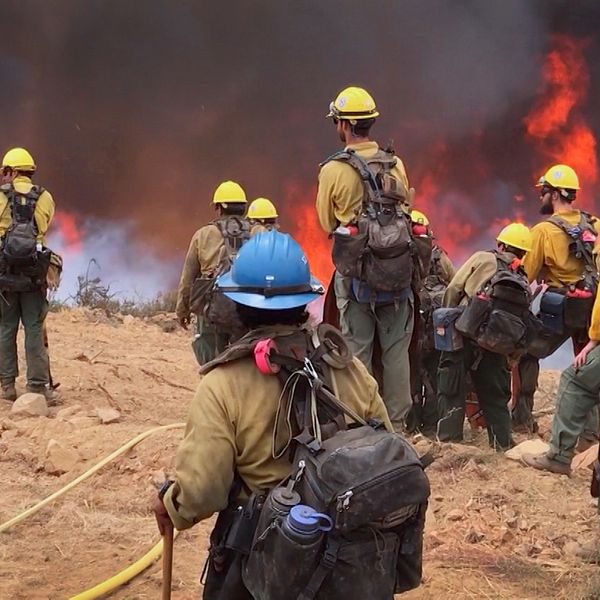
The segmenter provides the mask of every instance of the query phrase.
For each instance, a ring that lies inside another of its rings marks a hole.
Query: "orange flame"
[[[81,249],[82,241],[82,235],[77,224],[77,218],[71,213],[61,210],[55,214],[51,228],[59,235],[62,242],[62,252],[77,252]]]
[[[313,198],[316,198],[316,186],[312,186],[308,193],[304,192],[298,183],[288,183],[284,191],[284,195],[286,199],[285,206],[294,207],[294,226],[292,230],[292,235],[302,247],[307,256],[312,273],[325,287],[329,284],[334,269],[331,256],[331,244],[326,234],[319,225]]]
[[[568,164],[573,167],[579,176],[583,194],[579,196],[583,206],[591,206],[590,194],[585,195],[585,189],[589,189],[598,181],[598,167],[596,155],[596,140],[591,129],[585,122],[581,112],[587,100],[590,80],[589,70],[585,57],[585,50],[589,44],[589,40],[572,38],[565,35],[555,35],[553,39],[553,48],[546,57],[543,72],[543,83],[538,101],[532,111],[524,119],[527,133],[533,140],[546,165],[549,161]],[[544,165],[540,164],[540,173]]]

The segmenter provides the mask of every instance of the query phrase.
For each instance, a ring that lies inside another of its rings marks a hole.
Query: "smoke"
[[[596,3],[536,0],[406,0],[399,2],[353,0],[207,3],[188,0],[149,0],[139,3],[110,0],[5,0],[0,7],[4,27],[0,42],[0,109],[4,146],[23,145],[33,152],[39,163],[38,181],[54,194],[59,211],[66,210],[84,230],[92,221],[103,233],[82,242],[82,265],[91,257],[87,252],[106,253],[114,261],[97,256],[112,279],[113,269],[124,269],[119,278],[142,269],[134,260],[126,269],[122,256],[135,250],[155,263],[168,266],[160,272],[160,285],[174,285],[191,234],[212,216],[210,202],[214,188],[222,179],[238,179],[251,197],[266,196],[278,203],[284,228],[297,232],[297,206],[313,204],[317,163],[339,148],[337,138],[324,117],[329,100],[348,84],[363,85],[374,94],[382,115],[373,133],[383,145],[391,138],[407,166],[410,177],[430,212],[435,229],[448,240],[457,261],[476,245],[489,246],[493,237],[489,229],[518,210],[529,223],[537,220],[530,184],[540,162],[525,134],[524,120],[540,95],[543,62],[556,33],[592,38],[600,9]],[[600,100],[598,47],[592,39],[586,49],[592,83],[581,116],[597,134],[599,117],[590,110]],[[515,208],[515,196],[527,199]]]

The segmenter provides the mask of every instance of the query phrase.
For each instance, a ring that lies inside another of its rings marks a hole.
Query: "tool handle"
[[[173,557],[173,550],[174,530],[172,525],[166,527],[163,539],[163,556],[162,565],[163,569],[162,588],[162,600],[171,600]]]

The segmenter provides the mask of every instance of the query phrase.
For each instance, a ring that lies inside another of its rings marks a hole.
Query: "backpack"
[[[47,248],[38,249],[37,237],[39,232],[35,220],[35,211],[38,200],[44,190],[39,186],[34,186],[26,193],[16,191],[12,183],[1,185],[0,189],[7,198],[7,207],[11,212],[11,223],[3,237],[0,247],[0,291],[17,293],[34,291],[47,286],[46,276],[51,262],[52,252]]]
[[[531,294],[526,274],[520,265],[516,267],[506,261],[497,252],[493,251],[496,256],[497,271],[469,301],[464,311],[456,322],[456,328],[462,335],[473,340],[481,347],[489,351],[503,355],[520,354],[524,353],[537,334],[540,324],[530,310]]]
[[[34,215],[38,199],[44,190],[38,186],[34,186],[26,193],[18,192],[11,183],[0,186],[1,191],[5,194],[11,213],[12,222],[4,236],[2,244],[2,259],[6,266],[14,272],[36,266],[38,256],[37,245],[38,230]]]
[[[282,456],[288,449],[292,467],[290,477],[269,492],[264,502],[243,572],[243,582],[254,598],[274,600],[299,599],[357,600],[361,599],[390,600],[394,594],[416,587],[421,581],[423,533],[429,486],[421,461],[411,445],[400,435],[386,431],[380,422],[366,422],[345,405],[335,394],[335,370],[345,366],[340,363],[342,336],[333,327],[321,325],[314,336],[301,331],[285,339],[269,340],[268,364],[274,366],[283,384],[273,437],[273,456]],[[329,525],[308,544],[301,544],[285,533],[286,522],[293,506],[311,507]],[[281,443],[281,427],[288,440]],[[260,341],[254,346],[264,348]]]
[[[211,224],[216,226],[223,237],[224,243],[216,271],[208,276],[196,278],[192,285],[190,293],[190,311],[199,314],[203,314],[212,323],[220,327],[231,328],[238,320],[234,302],[216,290],[216,280],[219,275],[228,271],[243,244],[250,239],[251,224],[246,218],[235,216],[227,216],[214,220]]]
[[[404,184],[391,173],[397,161],[392,150],[378,150],[372,157],[364,158],[352,150],[345,150],[335,154],[326,161],[337,160],[350,165],[360,176],[364,189],[362,208],[357,220],[358,232],[354,235],[346,231],[334,231],[333,260],[337,270],[344,276],[351,277],[366,283],[372,292],[397,292],[409,288],[419,274],[419,258],[413,237],[410,217],[402,210],[402,203],[409,201],[409,193]]]
[[[563,294],[563,300],[557,315],[565,330],[576,330],[587,329],[589,323],[600,276],[593,255],[594,247],[597,237],[597,232],[594,225],[595,219],[588,213],[581,211],[579,223],[575,227],[557,215],[553,215],[546,220],[560,228],[570,239],[569,254],[575,258],[583,262],[584,266],[581,278],[577,283],[565,286],[559,289],[548,290],[542,299],[541,313],[543,321],[546,321],[548,316],[543,306],[548,304],[546,296],[550,293]]]
[[[440,258],[442,250],[438,246],[434,246],[432,250],[429,271],[423,280],[421,289],[419,293],[420,305],[420,312],[423,326],[422,349],[423,354],[427,354],[435,350],[435,341],[433,318],[433,312],[442,307],[443,298],[448,284],[443,278],[440,267]]]
[[[569,254],[584,263],[584,269],[581,280],[575,287],[591,291],[595,294],[598,287],[599,276],[593,255],[594,247],[598,234],[594,225],[596,220],[587,212],[580,211],[580,220],[578,224],[574,226],[557,215],[553,215],[546,220],[562,230],[570,239],[569,250]]]

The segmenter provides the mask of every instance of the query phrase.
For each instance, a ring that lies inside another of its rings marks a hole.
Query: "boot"
[[[26,387],[27,391],[33,393],[42,394],[45,398],[48,406],[57,406],[60,402],[60,396],[58,392],[54,389],[48,386],[36,386],[28,384]]]
[[[582,453],[586,451],[598,443],[597,440],[591,440],[583,437],[579,437],[578,442],[576,448],[576,453]]]
[[[17,397],[16,387],[13,382],[13,384],[2,385],[2,399],[12,402],[16,401]]]
[[[570,476],[571,472],[570,463],[561,462],[551,458],[546,454],[536,455],[524,454],[521,459],[524,464],[539,470]]]

